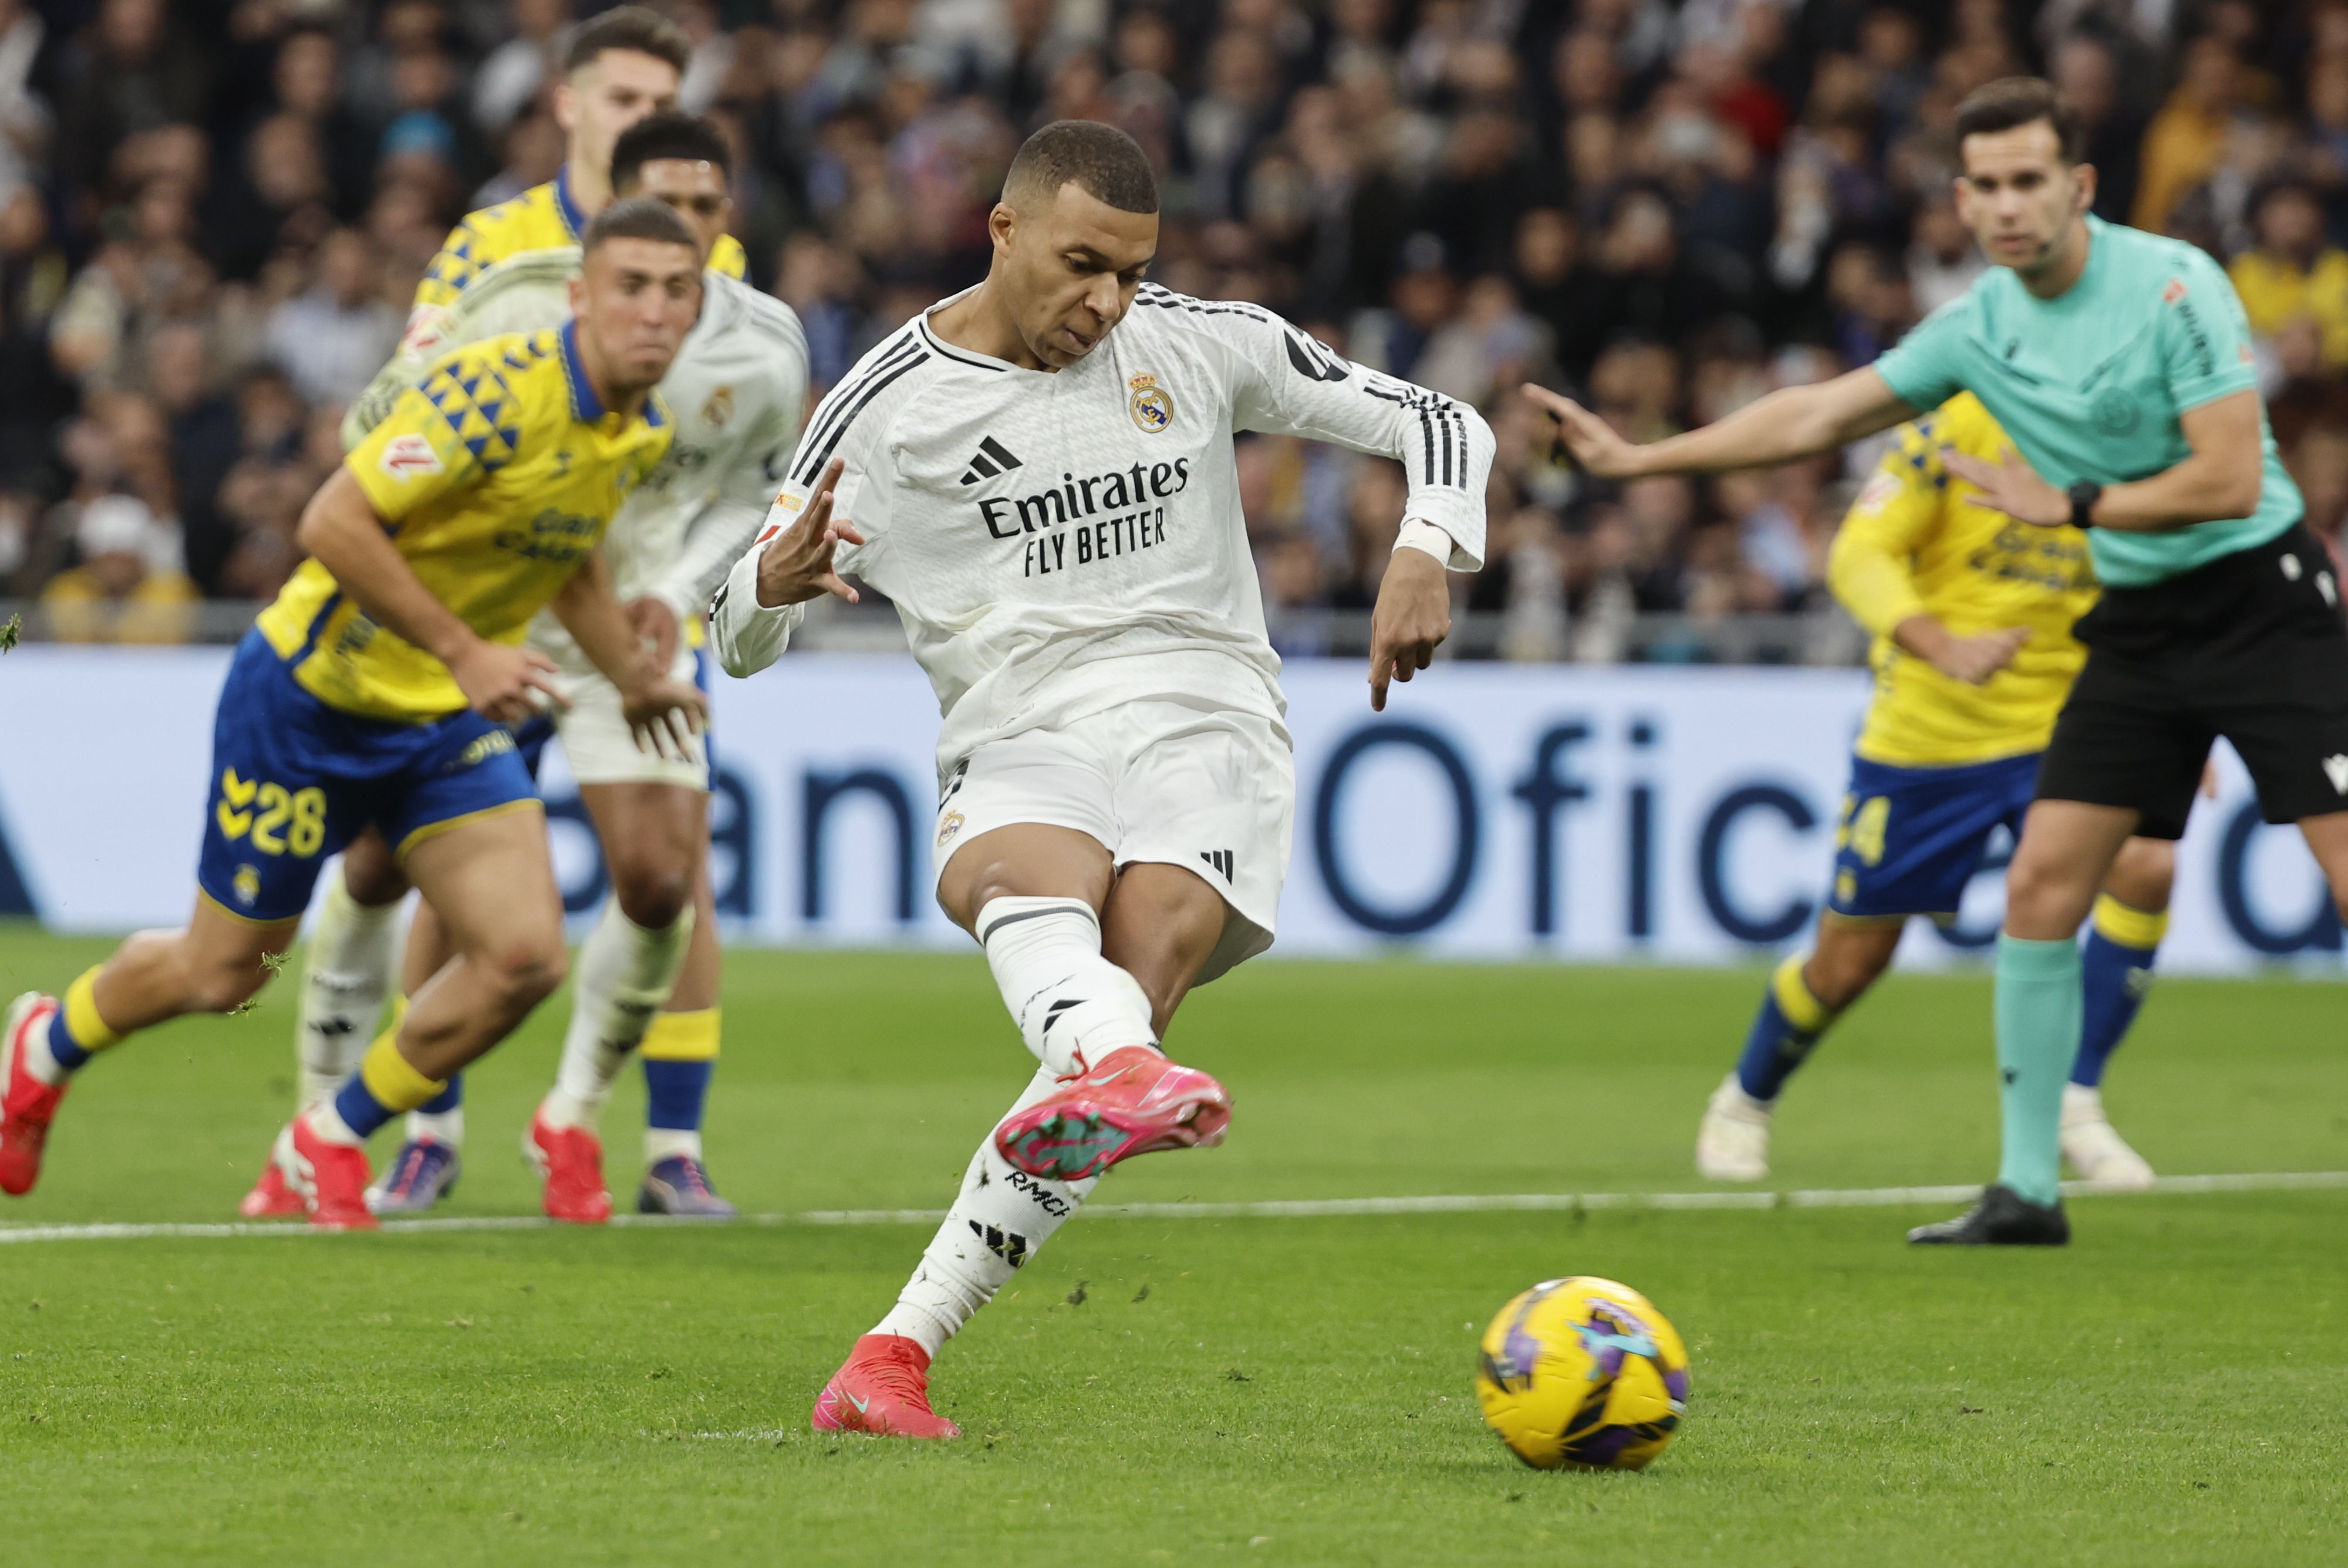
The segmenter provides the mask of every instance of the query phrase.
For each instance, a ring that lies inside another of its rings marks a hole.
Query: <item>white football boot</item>
[[[1695,1153],[1695,1167],[1700,1175],[1711,1180],[1732,1182],[1758,1182],[1769,1175],[1768,1153],[1772,1104],[1753,1098],[1744,1091],[1733,1071],[1711,1096],[1700,1125]]]
[[[2106,1119],[2099,1090],[2067,1082],[2064,1088],[2059,1137],[2062,1154],[2082,1180],[2116,1190],[2140,1191],[2150,1189],[2156,1174],[2147,1161],[2124,1141]]]

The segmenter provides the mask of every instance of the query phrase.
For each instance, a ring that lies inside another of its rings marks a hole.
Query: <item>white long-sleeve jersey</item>
[[[806,397],[808,357],[802,328],[789,306],[716,271],[705,272],[703,312],[658,389],[675,425],[675,442],[661,466],[625,501],[607,531],[602,547],[621,600],[651,595],[666,603],[681,620],[700,613],[767,514],[796,444]],[[568,287],[580,270],[577,246],[516,253],[482,275],[449,310],[446,327],[425,354],[403,348],[353,405],[343,424],[345,445],[355,445],[427,371],[434,359],[456,346],[497,334],[557,326],[571,315]],[[532,622],[530,644],[575,669],[588,666],[566,631],[550,611]]]
[[[1056,373],[1030,371],[943,343],[923,314],[866,354],[818,408],[758,542],[734,568],[713,607],[713,635],[722,666],[739,677],[774,661],[799,619],[798,607],[759,608],[755,576],[764,541],[801,514],[828,463],[844,460],[833,515],[851,520],[867,542],[842,549],[836,562],[892,600],[941,704],[940,774],[983,742],[1148,697],[1205,702],[1282,716],[1285,712],[1240,502],[1232,434],[1245,430],[1298,435],[1402,460],[1409,479],[1403,521],[1440,530],[1454,570],[1481,566],[1492,434],[1472,407],[1344,360],[1254,304],[1203,302],[1144,284],[1128,314],[1086,357]]]

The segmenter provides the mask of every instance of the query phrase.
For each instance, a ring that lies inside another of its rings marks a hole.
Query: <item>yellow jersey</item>
[[[1855,501],[1832,546],[1828,578],[1834,594],[1874,636],[1870,658],[1876,691],[1855,749],[1867,761],[1908,767],[1952,767],[2043,750],[2086,652],[2071,630],[2098,595],[2085,534],[2074,528],[2035,528],[1968,501],[1978,490],[1949,473],[1940,456],[1943,446],[1993,462],[2010,446],[2003,429],[1972,394],[1963,393],[1897,432],[1897,442]],[[1960,635],[2024,626],[2030,633],[2012,664],[1978,687],[1952,679],[1898,647],[1890,635],[1900,622],[1917,613],[1930,613]]]
[[[518,196],[469,214],[454,229],[432,260],[417,287],[410,317],[410,334],[430,320],[430,313],[450,305],[479,275],[503,260],[517,253],[579,243],[591,218],[576,202],[566,166],[552,180],[530,188]],[[747,275],[747,253],[734,236],[723,234],[713,248],[706,265],[738,281]]]
[[[530,622],[594,550],[621,503],[664,457],[674,435],[667,413],[655,394],[637,417],[605,411],[579,364],[575,321],[559,329],[490,337],[445,355],[346,457],[345,466],[369,499],[409,567],[430,592],[485,639],[518,645]],[[304,560],[255,624],[304,689],[333,708],[373,719],[423,723],[464,710],[467,702],[444,664],[365,615],[318,560]]]

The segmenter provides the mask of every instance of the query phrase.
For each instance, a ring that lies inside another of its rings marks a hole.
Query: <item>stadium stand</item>
[[[1970,87],[2018,70],[2052,74],[2086,113],[2105,216],[2190,238],[2229,263],[2254,320],[2276,425],[2318,531],[2339,548],[2348,471],[2348,5],[2319,0],[1962,0],[1937,5],[1806,0],[670,0],[696,45],[684,106],[716,116],[742,148],[737,223],[754,274],[804,317],[820,386],[914,310],[982,273],[987,200],[1023,134],[1055,117],[1100,118],[1133,131],[1169,176],[1159,281],[1179,291],[1271,305],[1355,357],[1478,403],[1499,431],[1490,566],[1466,586],[1458,651],[1515,660],[1849,661],[1862,641],[1827,603],[1822,567],[1837,519],[1872,450],[1701,486],[1673,477],[1593,487],[1553,459],[1543,424],[1509,390],[1526,376],[1568,385],[1643,438],[1711,418],[1772,388],[1869,361],[1980,265],[1948,203],[1952,107]],[[549,177],[561,155],[547,62],[583,11],[566,1],[0,0],[0,599],[26,610],[31,635],[78,639],[232,637],[294,565],[297,511],[335,453],[339,408],[390,349],[420,270],[458,215]],[[1357,646],[1393,529],[1399,478],[1384,465],[1282,437],[1242,446],[1245,503],[1281,646],[1303,653]],[[818,630],[837,642],[892,633],[868,611]]]

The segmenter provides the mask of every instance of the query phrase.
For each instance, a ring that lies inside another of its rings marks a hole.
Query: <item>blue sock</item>
[[[388,1107],[369,1090],[362,1072],[354,1071],[337,1093],[334,1102],[335,1112],[361,1141],[367,1139],[400,1112]]]
[[[646,1126],[656,1130],[691,1132],[699,1131],[709,1084],[714,1075],[715,1060],[663,1060],[645,1058],[643,1064],[647,1093]]]
[[[463,1080],[461,1074],[453,1074],[446,1081],[446,1087],[429,1102],[417,1108],[419,1112],[429,1114],[439,1114],[459,1109],[463,1102]]]
[[[2167,912],[2140,912],[2106,895],[2099,897],[2082,950],[2084,1009],[2079,1053],[2070,1081],[2085,1088],[2099,1087],[2108,1059],[2127,1033],[2148,989],[2157,948],[2168,925]]]
[[[93,1055],[75,1041],[67,1022],[67,1009],[61,1005],[53,1015],[48,1032],[48,1045],[51,1055],[60,1069],[68,1073],[77,1071]]]
[[[2078,1050],[2083,1009],[2080,952],[2075,939],[2033,940],[2002,935],[1997,947],[1994,1015],[2002,1086],[2003,1154],[1998,1182],[2034,1204],[2050,1204],[2059,1198],[2059,1129],[2062,1090]]]
[[[1754,1020],[1735,1071],[1744,1092],[1761,1102],[1774,1101],[1787,1079],[1802,1063],[1837,1016],[1812,994],[1801,977],[1808,955],[1796,954],[1785,959],[1775,972]]]

